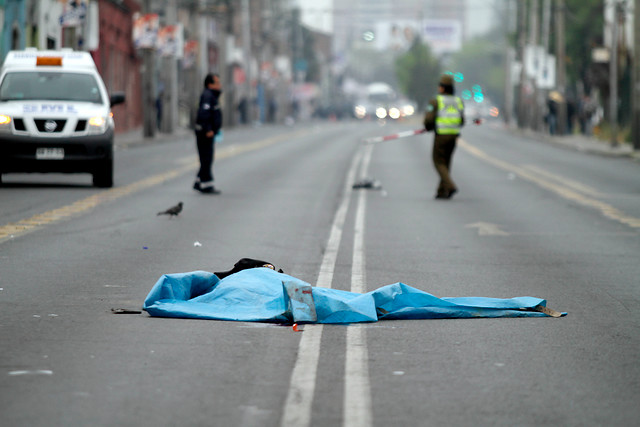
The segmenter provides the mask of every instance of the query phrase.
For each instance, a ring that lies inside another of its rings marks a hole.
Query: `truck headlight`
[[[0,132],[11,132],[11,124],[12,120],[11,116],[0,114]]]
[[[107,118],[99,116],[94,116],[96,117],[91,117],[88,121],[88,132],[95,134],[101,134],[105,132],[107,127]]]
[[[382,107],[378,107],[376,110],[376,116],[380,119],[384,119],[386,116],[387,118],[387,113],[386,109]]]
[[[414,114],[415,110],[413,106],[411,105],[407,105],[403,107],[403,115],[406,116],[410,116]]]
[[[366,109],[366,107],[362,105],[356,105],[354,109],[355,115],[356,117],[360,119],[365,117],[367,112]]]

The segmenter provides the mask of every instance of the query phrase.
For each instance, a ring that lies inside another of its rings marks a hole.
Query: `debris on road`
[[[131,309],[117,308],[119,309],[112,308],[111,311],[114,314],[140,314],[143,312],[140,310]]]
[[[359,181],[352,185],[353,190],[354,189],[369,189],[378,190],[382,189],[382,185],[380,181],[376,179],[372,178],[366,178]]]

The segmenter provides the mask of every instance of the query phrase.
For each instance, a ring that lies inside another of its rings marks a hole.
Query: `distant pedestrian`
[[[546,118],[547,116],[547,121],[549,132],[552,136],[558,133],[558,104],[565,101],[558,91],[551,91],[548,97],[547,102],[547,108],[548,112]]]
[[[155,101],[157,118],[156,122],[158,131],[159,130],[160,132],[162,128],[163,108],[164,86],[164,84],[160,81],[158,84],[158,93]]]
[[[578,116],[580,124],[580,129],[582,134],[587,135],[592,135],[592,118],[596,110],[596,104],[589,95],[584,95],[579,105]]]
[[[239,115],[240,123],[243,124],[247,124],[248,122],[248,103],[246,97],[242,97],[238,104],[237,108]]]
[[[222,113],[219,104],[219,97],[221,93],[221,83],[218,74],[209,74],[205,77],[204,84],[204,89],[200,97],[199,106],[196,119],[195,130],[197,146],[200,163],[200,168],[195,182],[193,188],[203,193],[216,194],[221,192],[213,186],[214,179],[212,169],[215,154],[214,143],[214,139],[217,133],[221,130],[222,124]]]
[[[574,132],[574,124],[576,116],[576,103],[573,97],[567,97],[566,107],[567,121],[567,134],[572,135]]]
[[[449,199],[459,190],[451,178],[450,173],[452,156],[456,146],[457,139],[464,124],[464,105],[461,99],[454,95],[454,81],[452,75],[446,74],[441,77],[438,89],[438,95],[429,102],[428,109],[423,122],[426,130],[435,132],[432,154],[434,166],[440,178],[436,194],[436,199]]]

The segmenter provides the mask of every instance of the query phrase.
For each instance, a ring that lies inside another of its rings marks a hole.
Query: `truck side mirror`
[[[110,97],[110,105],[113,106],[125,102],[125,93],[123,92],[114,92]]]

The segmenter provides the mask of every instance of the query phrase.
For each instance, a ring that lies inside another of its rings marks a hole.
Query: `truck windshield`
[[[0,87],[0,102],[22,100],[72,101],[79,102],[102,103],[102,97],[95,76],[88,74],[63,72],[28,72],[23,71],[7,73]]]

